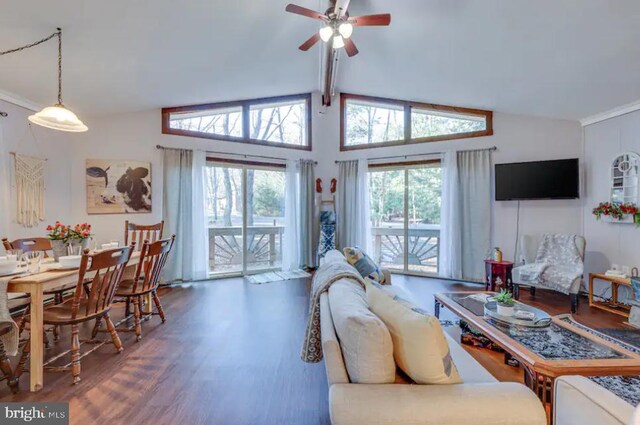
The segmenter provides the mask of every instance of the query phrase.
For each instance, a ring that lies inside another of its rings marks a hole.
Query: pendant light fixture
[[[68,132],[85,132],[89,129],[75,114],[64,106],[62,100],[62,31],[59,27],[56,32],[48,37],[28,45],[0,53],[0,56],[6,54],[21,51],[41,44],[55,37],[58,39],[58,96],[56,104],[45,108],[39,112],[28,117],[30,122],[51,129]]]

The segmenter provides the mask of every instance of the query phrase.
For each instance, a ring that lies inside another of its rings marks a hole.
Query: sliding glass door
[[[240,275],[280,269],[282,260],[282,238],[284,231],[284,169],[280,168],[226,163],[210,162],[207,167],[206,192],[206,202],[209,238],[209,258],[210,272],[212,276]]]
[[[377,262],[382,266],[395,272],[426,275],[438,275],[438,252],[440,236],[441,180],[441,170],[439,160],[421,163],[403,164],[384,166],[370,166],[369,178],[370,196],[370,210],[374,256]]]

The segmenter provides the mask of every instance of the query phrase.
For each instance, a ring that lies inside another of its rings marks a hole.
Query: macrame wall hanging
[[[44,179],[44,166],[47,159],[17,154],[14,154],[15,162],[15,171],[17,215],[17,222],[24,227],[32,227],[36,226],[45,219],[44,208],[44,194],[45,190]]]

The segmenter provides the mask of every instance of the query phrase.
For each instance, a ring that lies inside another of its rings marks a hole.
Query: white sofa
[[[633,406],[591,380],[581,376],[565,376],[555,379],[554,425],[631,425],[634,411]]]
[[[514,383],[500,383],[459,345],[451,338],[447,336],[452,357],[464,383],[453,385],[417,385],[398,379],[392,384],[357,384],[350,381],[332,317],[328,293],[323,293],[320,300],[322,346],[329,388],[330,417],[333,425],[505,425],[547,425],[546,414],[539,399],[525,385]],[[338,297],[339,302],[348,301]]]

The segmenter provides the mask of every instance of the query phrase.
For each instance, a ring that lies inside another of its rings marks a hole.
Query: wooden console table
[[[629,318],[629,313],[630,307],[626,305],[622,304],[618,301],[618,292],[619,286],[631,287],[630,280],[627,278],[623,278],[604,275],[606,274],[591,273],[589,276],[589,303],[590,307],[594,307]],[[594,281],[596,279],[609,282],[611,286],[611,301],[594,301]]]

